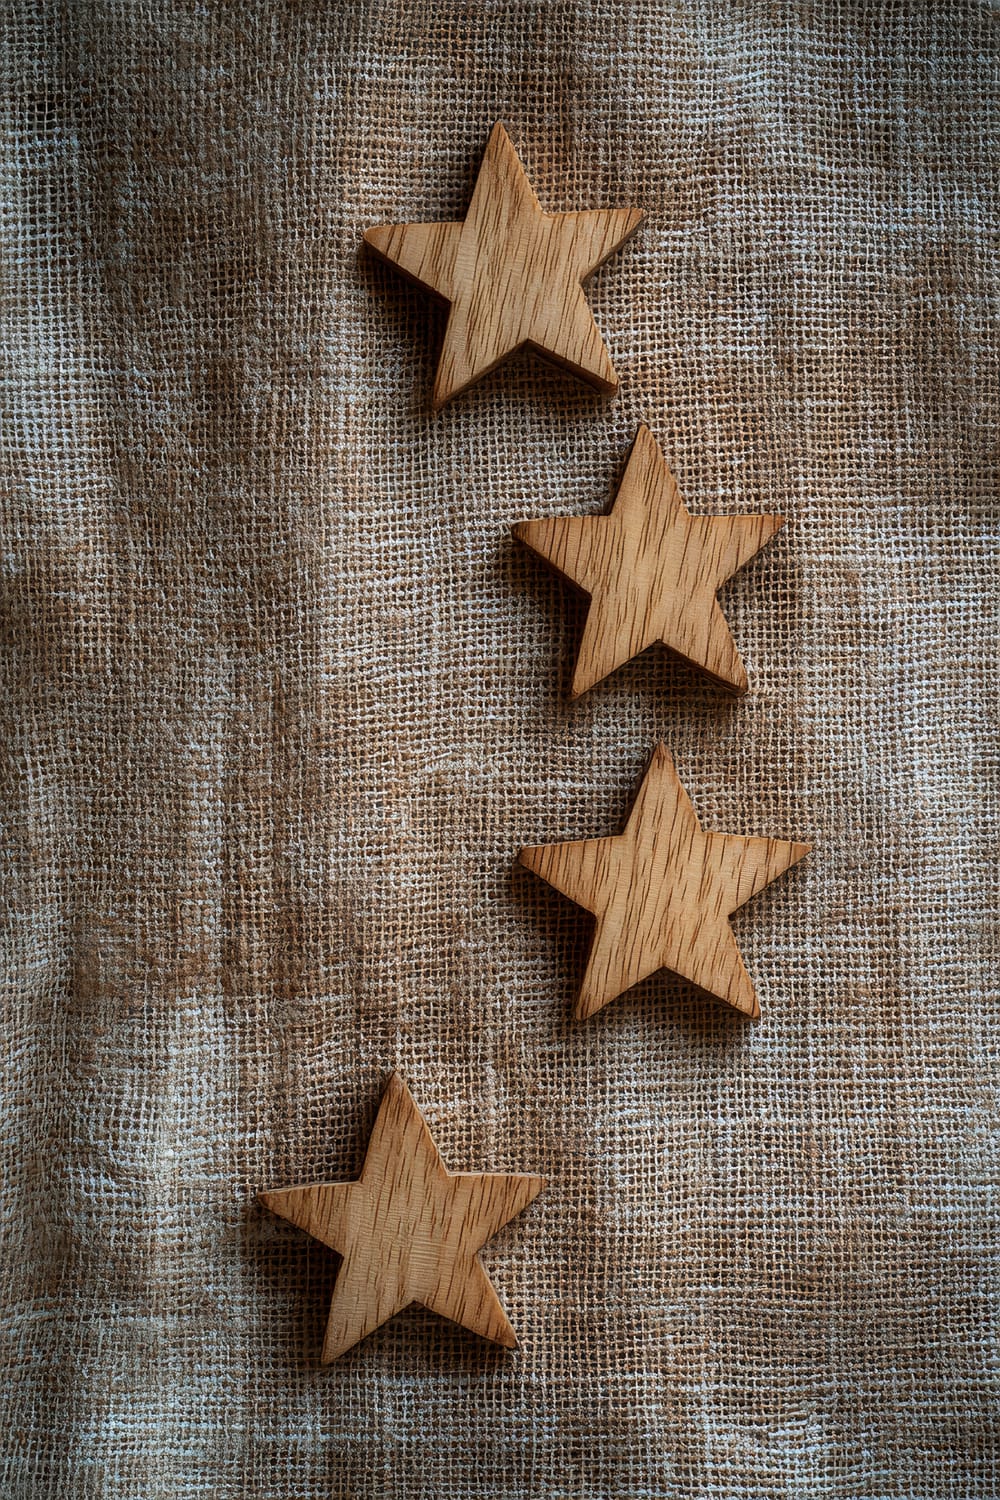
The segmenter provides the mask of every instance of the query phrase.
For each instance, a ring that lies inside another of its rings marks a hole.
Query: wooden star
[[[652,433],[644,423],[639,428],[610,514],[516,523],[512,533],[591,599],[572,684],[575,699],[652,644],[660,642],[678,656],[741,694],[748,688],[746,673],[715,592],[781,528],[784,519],[776,515],[694,516],[684,506],[674,478]]]
[[[506,1223],[533,1201],[545,1183],[538,1176],[447,1172],[422,1116],[402,1078],[394,1073],[385,1091],[370,1139],[361,1176],[357,1182],[303,1185],[259,1194],[261,1203],[344,1256],[334,1289],[321,1360],[330,1363],[413,1301],[417,1302],[491,1340],[515,1348],[517,1339],[476,1252]]]
[[[578,375],[601,392],[615,392],[619,380],[583,293],[583,282],[635,233],[645,216],[637,209],[613,209],[551,214],[543,213],[505,128],[499,122],[492,130],[464,222],[382,225],[367,230],[364,241],[379,255],[422,287],[451,304],[433,395],[435,411],[525,345]]]
[[[703,831],[665,745],[656,748],[622,835],[521,849],[518,860],[596,918],[597,927],[574,1014],[577,1019],[587,1019],[625,991],[660,969],[667,969],[753,1018],[760,1016],[759,1004],[727,917],[808,853],[808,844]]]

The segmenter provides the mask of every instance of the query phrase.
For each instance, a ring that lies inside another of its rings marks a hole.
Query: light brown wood
[[[516,1337],[476,1252],[507,1222],[531,1203],[545,1184],[537,1175],[449,1173],[444,1167],[422,1115],[401,1077],[394,1073],[384,1093],[359,1181],[298,1186],[259,1194],[262,1204],[342,1254],[323,1346],[322,1363],[330,1363],[410,1303],[417,1302],[505,1347],[516,1347]]]
[[[739,693],[747,691],[747,674],[715,594],[724,582],[753,557],[784,523],[780,516],[759,514],[724,516],[692,515],[684,506],[675,480],[651,431],[641,424],[610,514],[523,522],[515,525],[512,533],[591,599],[572,684],[572,696],[576,698],[652,644],[657,643]]]
[[[451,305],[433,396],[435,410],[490,371],[524,345],[576,374],[602,392],[615,392],[619,381],[583,292],[583,284],[637,229],[645,216],[635,208],[544,214],[505,128],[497,123],[491,134],[464,222],[382,225],[367,230],[365,240],[375,252],[425,289]]]
[[[667,969],[753,1018],[761,1011],[727,917],[808,853],[808,844],[703,831],[665,745],[656,748],[622,835],[521,849],[519,861],[596,918],[597,926],[575,1012],[576,1019],[589,1018],[619,995],[660,969]]]

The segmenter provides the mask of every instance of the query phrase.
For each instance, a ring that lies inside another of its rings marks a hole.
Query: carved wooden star
[[[498,122],[491,134],[464,222],[381,225],[367,230],[365,240],[374,251],[425,289],[451,304],[433,395],[435,410],[526,345],[606,393],[617,390],[618,378],[586,300],[582,283],[635,233],[645,216],[635,208],[544,214],[505,128]]]
[[[740,694],[748,688],[746,673],[715,592],[781,528],[784,518],[774,515],[701,516],[688,513],[660,448],[647,425],[640,426],[610,514],[537,520],[514,525],[512,533],[592,599],[571,686],[576,698],[652,644],[657,642]]]
[[[538,1176],[447,1172],[422,1116],[400,1075],[394,1074],[386,1088],[371,1136],[361,1176],[357,1182],[303,1185],[259,1194],[261,1203],[344,1256],[334,1289],[321,1360],[329,1363],[414,1301],[506,1347],[516,1347],[516,1337],[476,1252],[506,1223],[533,1201],[545,1183]]]
[[[665,745],[656,748],[622,835],[521,849],[518,860],[597,918],[597,927],[574,1014],[577,1019],[587,1019],[625,991],[660,969],[667,969],[753,1018],[761,1011],[727,917],[808,853],[808,844],[703,831]]]

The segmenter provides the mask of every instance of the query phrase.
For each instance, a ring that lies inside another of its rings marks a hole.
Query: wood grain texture
[[[741,693],[747,691],[747,674],[716,596],[721,585],[756,554],[784,523],[777,515],[699,516],[688,512],[660,448],[647,425],[640,425],[610,514],[523,522],[515,525],[512,533],[591,599],[571,686],[576,698],[649,646],[658,642],[723,685]]]
[[[358,1182],[296,1186],[259,1194],[262,1203],[342,1255],[323,1345],[322,1363],[330,1363],[413,1301],[417,1302],[508,1348],[516,1346],[515,1334],[476,1253],[499,1229],[534,1200],[545,1184],[537,1175],[449,1173],[444,1167],[422,1115],[401,1077],[394,1073],[384,1093]]]
[[[504,126],[498,123],[490,135],[466,218],[463,222],[381,225],[367,230],[364,241],[380,256],[425,289],[451,305],[432,398],[435,410],[525,346],[562,366],[604,393],[617,390],[618,378],[585,297],[582,283],[635,233],[645,216],[635,208],[544,214]]]
[[[589,1018],[619,995],[658,970],[667,969],[753,1018],[760,1014],[757,996],[740,954],[727,917],[809,852],[808,844],[703,831],[665,745],[656,748],[622,835],[521,849],[519,861],[598,919],[597,926],[574,1014],[579,1019]]]

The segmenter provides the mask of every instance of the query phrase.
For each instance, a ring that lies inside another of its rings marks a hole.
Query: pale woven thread
[[[997,1494],[995,944],[996,755],[994,738],[997,94],[996,24],[986,7],[818,5],[811,9],[693,4],[125,5],[17,8],[3,57],[4,579],[7,1057],[4,1067],[3,1494],[15,1497],[633,1497],[984,1500]],[[507,120],[545,207],[640,204],[649,223],[596,281],[591,298],[624,384],[610,406],[525,359],[429,420],[438,314],[357,251],[368,223],[460,215],[492,120]],[[386,1070],[403,1069],[452,1168],[542,1171],[550,1189],[486,1254],[523,1348],[500,1354],[420,1311],[402,1315],[328,1372],[316,1367],[333,1268],[329,1255],[253,1207],[259,1187],[356,1171]],[[653,741],[663,735],[708,826],[814,840],[817,852],[736,923],[764,1012],[752,1028],[660,976],[584,1027],[567,1021],[589,928],[583,915],[510,865],[519,844],[615,831]],[[640,418],[661,438],[693,510],[779,510],[791,523],[724,596],[754,687],[738,706],[651,653],[572,708],[566,694],[579,614],[561,587],[506,536],[513,519],[601,509]]]

